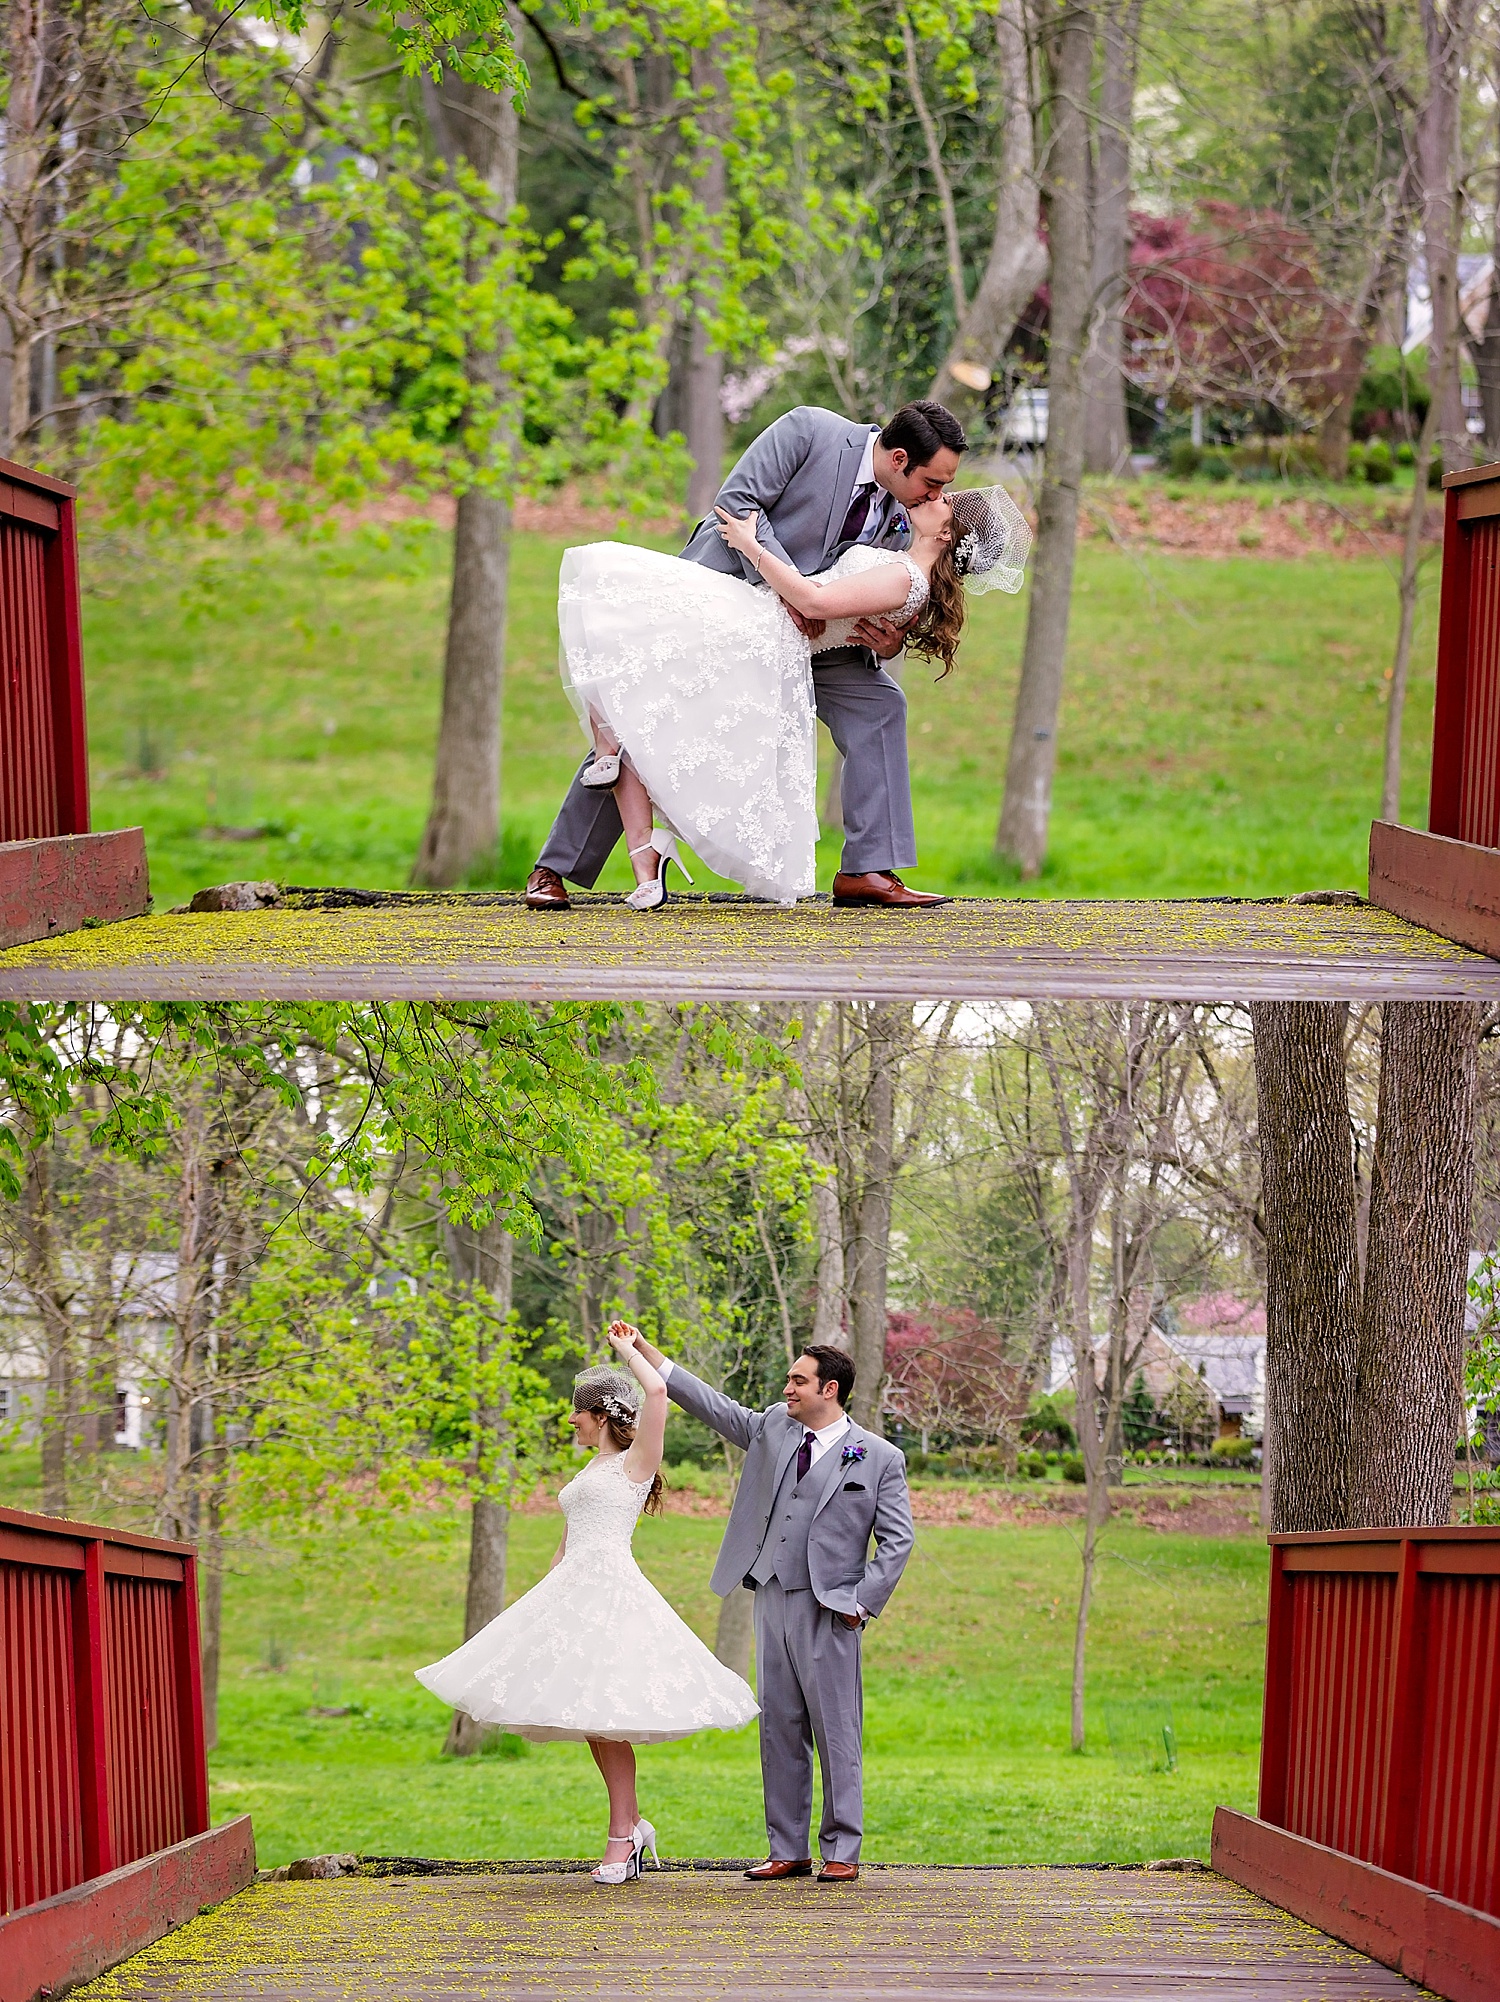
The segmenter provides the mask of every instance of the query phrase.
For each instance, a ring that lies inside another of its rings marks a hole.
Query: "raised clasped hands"
[[[623,1359],[638,1346],[640,1339],[639,1331],[631,1324],[622,1320],[617,1320],[610,1323],[606,1330],[606,1337],[616,1354]]]

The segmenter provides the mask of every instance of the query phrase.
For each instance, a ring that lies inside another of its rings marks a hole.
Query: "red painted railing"
[[[89,794],[84,712],[74,489],[0,459],[0,843],[89,832]]]
[[[1462,1528],[1273,1536],[1260,1820],[1421,1884],[1463,1905],[1500,1916],[1500,1529]]]
[[[13,1912],[209,1828],[194,1551],[193,1547],[0,1508],[0,1912]]]

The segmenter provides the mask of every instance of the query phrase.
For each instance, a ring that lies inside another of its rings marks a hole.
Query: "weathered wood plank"
[[[361,2002],[387,1996],[406,2002],[568,2002],[572,1997],[793,2002],[836,1994],[866,2002],[987,2002],[1000,1995],[1036,2002],[1103,2002],[1104,1997],[1216,2002],[1227,1995],[1257,2002],[1392,2002],[1421,1994],[1411,1984],[1214,1874],[1053,1870],[937,1870],[868,1868],[856,1886],[823,1888],[807,1881],[757,1887],[725,1873],[669,1873],[609,1892],[580,1875],[359,1880],[258,1885],[78,1993],[87,2002]]]
[[[365,998],[470,1000],[616,997],[673,1000],[721,996],[1006,999],[1147,997],[1208,1003],[1253,999],[1500,998],[1500,963],[1369,905],[1342,906],[1259,901],[1046,902],[1027,899],[968,899],[928,912],[844,911],[814,901],[789,910],[731,900],[677,900],[657,914],[634,914],[613,897],[595,897],[564,913],[531,913],[517,900],[431,898],[388,907],[166,915],[90,930],[0,953],[0,997],[43,999]]]

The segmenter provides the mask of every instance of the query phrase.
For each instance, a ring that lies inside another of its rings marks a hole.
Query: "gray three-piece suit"
[[[845,838],[840,869],[853,875],[910,868],[917,862],[907,757],[905,696],[869,649],[847,645],[812,657],[815,707],[845,759],[842,792]],[[760,544],[808,576],[824,571],[843,550],[842,529],[871,428],[817,407],[799,407],[776,421],[750,446],[729,475],[716,503],[738,518],[758,508]],[[592,887],[623,831],[612,790],[584,788],[578,779],[594,758],[590,750],[580,766],[537,861],[567,879]],[[698,525],[681,554],[685,559],[752,581],[754,565],[722,542],[712,512]],[[884,531],[872,538],[878,547],[906,548],[912,537],[903,509],[886,502]]]
[[[915,1540],[903,1456],[887,1442],[855,1425],[798,1482],[795,1465],[805,1429],[781,1404],[761,1412],[747,1409],[674,1364],[666,1384],[671,1398],[747,1454],[711,1584],[721,1597],[743,1583],[753,1584],[762,1772],[770,1858],[792,1862],[808,1856],[815,1745],[821,1765],[823,1794],[819,1849],[824,1862],[858,1862],[863,1828],[861,1632],[835,1616],[842,1613],[880,1614],[898,1582]]]

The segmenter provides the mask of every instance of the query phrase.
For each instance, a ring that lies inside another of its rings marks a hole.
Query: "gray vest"
[[[788,1463],[775,1498],[761,1549],[749,1576],[762,1585],[775,1577],[785,1590],[811,1589],[808,1553],[809,1536],[816,1506],[822,1494],[828,1470],[825,1455],[799,1484],[796,1479],[795,1458]]]

